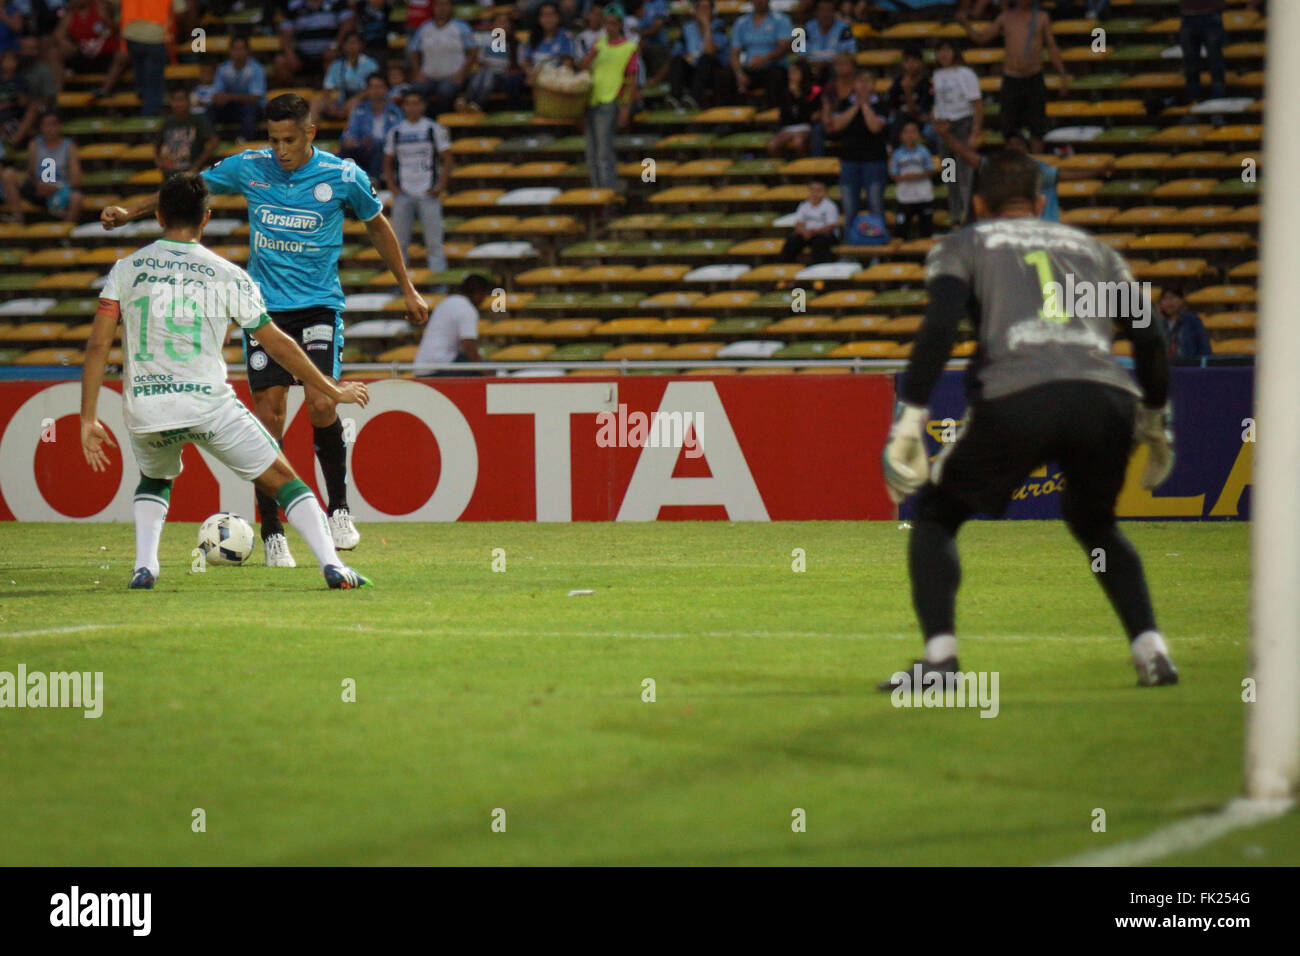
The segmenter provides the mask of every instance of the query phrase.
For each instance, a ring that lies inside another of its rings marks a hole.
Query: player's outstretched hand
[[[405,293],[404,297],[407,310],[407,319],[415,325],[425,325],[429,318],[429,309],[428,304],[420,294],[412,288]]]
[[[1153,490],[1163,484],[1175,465],[1174,440],[1172,429],[1172,412],[1169,406],[1155,409],[1139,402],[1135,425],[1135,441],[1148,446],[1149,456],[1139,483],[1145,490]]]
[[[338,404],[355,404],[364,407],[369,403],[369,396],[367,387],[363,382],[350,381],[338,383],[339,395]]]
[[[97,419],[88,421],[83,420],[81,424],[81,441],[83,453],[86,461],[94,471],[101,472],[107,469],[110,462],[104,446],[116,447],[115,443],[109,433]]]
[[[882,456],[882,468],[890,498],[896,504],[900,504],[904,498],[920,489],[928,478],[928,460],[924,440],[924,428],[928,415],[927,409],[901,402]]]
[[[111,230],[119,226],[124,225],[129,221],[128,212],[124,207],[118,206],[108,206],[103,209],[101,213],[101,224],[105,230]]]

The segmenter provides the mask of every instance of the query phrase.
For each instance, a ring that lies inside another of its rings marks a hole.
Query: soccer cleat
[[[1138,686],[1160,686],[1177,685],[1179,678],[1178,672],[1169,657],[1162,653],[1157,653],[1148,660],[1136,665],[1138,677]]]
[[[156,579],[155,575],[146,568],[142,567],[135,570],[128,584],[128,589],[153,589]]]
[[[353,550],[358,545],[361,537],[354,524],[348,508],[339,508],[329,516],[328,521],[335,548],[339,550]]]
[[[910,668],[905,671],[899,671],[877,685],[877,690],[884,693],[891,693],[901,688],[907,691],[911,691],[916,673],[916,668],[920,666],[920,673],[924,687],[924,677],[930,673],[949,674],[959,673],[958,659],[954,656],[935,663],[921,660],[914,660]]]
[[[324,569],[323,574],[330,589],[354,589],[372,587],[372,582],[348,566],[340,565],[336,566],[328,566]]]
[[[266,566],[277,568],[296,568],[296,563],[289,550],[286,536],[282,533],[270,535],[263,539]]]

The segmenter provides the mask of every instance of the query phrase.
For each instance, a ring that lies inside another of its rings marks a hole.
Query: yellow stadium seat
[[[705,297],[704,293],[693,291],[684,291],[674,290],[662,292],[647,298],[640,304],[646,309],[681,308],[697,305]]]
[[[87,292],[91,291],[91,285],[101,274],[97,272],[78,271],[62,272],[43,277],[33,283],[33,289],[83,290]]]
[[[696,343],[685,343],[669,347],[659,356],[665,360],[687,360],[692,361],[712,359],[725,344],[720,342],[700,342]]]
[[[660,191],[650,196],[650,202],[654,203],[674,205],[699,203],[706,201],[708,197],[717,191],[712,187],[706,186],[679,186]]]
[[[763,335],[801,334],[824,331],[832,326],[833,320],[831,316],[821,315],[789,316],[763,329]]]
[[[476,190],[462,190],[444,197],[443,204],[445,208],[483,207],[495,205],[497,199],[506,194],[504,190],[496,189],[478,189]]]
[[[889,340],[873,340],[852,342],[839,346],[827,355],[831,358],[862,358],[877,359],[891,357],[900,343]]]
[[[1254,286],[1236,285],[1217,285],[1198,290],[1187,295],[1185,300],[1192,305],[1211,304],[1217,305],[1222,304],[1231,305],[1256,303],[1257,293]]]
[[[596,207],[603,208],[623,201],[622,197],[617,194],[614,190],[606,188],[575,188],[563,192],[552,201],[551,206],[590,207]]]
[[[678,164],[671,172],[666,174],[675,177],[706,177],[711,178],[721,176],[733,164],[733,160],[729,158],[709,158],[695,160]]]
[[[1160,152],[1134,152],[1121,157],[1115,160],[1115,169],[1121,171],[1146,170],[1160,166],[1168,157],[1168,153]]]
[[[538,361],[546,358],[551,352],[555,351],[556,346],[549,343],[528,343],[512,345],[505,347],[492,353],[491,360],[505,362],[517,362]]]
[[[750,106],[723,106],[700,111],[692,118],[692,122],[698,124],[747,124],[753,122],[756,110]]]
[[[1256,329],[1257,313],[1253,311],[1237,311],[1217,313],[1203,317],[1203,322],[1207,330],[1219,331],[1252,332]]]
[[[1159,261],[1141,270],[1134,270],[1135,278],[1148,279],[1167,280],[1173,278],[1194,278],[1202,275],[1208,271],[1208,264],[1205,259],[1193,258],[1172,258]]]
[[[512,169],[512,164],[501,162],[474,162],[455,167],[450,174],[452,179],[482,179],[506,177]]]
[[[23,365],[53,365],[74,366],[83,364],[83,354],[81,350],[66,348],[41,348],[22,354],[16,359],[14,364]]]
[[[1207,227],[1230,221],[1233,211],[1230,206],[1196,206],[1184,208],[1177,213],[1176,224]]]
[[[883,332],[893,335],[915,335],[919,330],[923,319],[922,315],[907,315],[889,320],[882,328]]]
[[[538,286],[570,284],[584,271],[576,267],[541,267],[527,270],[516,275],[515,280],[516,284],[523,286]]]
[[[837,319],[832,325],[830,329],[837,333],[851,333],[876,332],[889,320],[889,316],[879,315],[855,315]]]
[[[779,172],[783,175],[792,176],[838,176],[839,170],[839,159],[834,157],[804,157],[790,162],[780,168]]]
[[[660,359],[669,347],[659,343],[631,343],[616,347],[604,353],[602,359],[606,361],[617,361],[628,360],[639,361]]]
[[[546,323],[546,332],[548,337],[565,338],[584,338],[591,334],[591,330],[600,324],[597,319],[557,319]]]
[[[480,333],[492,337],[525,337],[539,334],[546,328],[547,324],[544,320],[533,318],[519,318],[515,319],[506,319],[490,323],[486,331]]]
[[[638,274],[638,268],[633,265],[604,265],[582,270],[568,281],[578,284],[626,283]]]
[[[659,284],[679,281],[685,274],[691,270],[690,266],[678,264],[661,264],[657,265],[649,265],[636,270],[626,278],[617,281],[635,284],[647,283],[652,284]]]
[[[729,255],[744,256],[773,256],[779,253],[785,240],[778,238],[759,238],[747,240],[730,247],[727,251]]]
[[[1062,213],[1061,221],[1066,224],[1091,228],[1106,225],[1120,213],[1117,207],[1091,207],[1069,210]]]
[[[1256,240],[1247,232],[1214,232],[1194,237],[1186,243],[1186,248],[1209,249],[1245,250],[1256,247]]]
[[[81,251],[76,249],[54,248],[48,248],[26,255],[21,261],[21,265],[25,267],[64,267],[77,264],[81,259]]]
[[[923,281],[925,276],[925,270],[920,264],[909,262],[892,262],[878,264],[855,274],[852,279],[857,282],[880,282]]]
[[[1252,355],[1256,353],[1256,343],[1254,338],[1234,338],[1211,342],[1213,354],[1218,355]]]
[[[676,317],[663,320],[663,329],[666,334],[704,334],[716,323],[716,319],[709,317]]]
[[[803,270],[804,266],[796,263],[771,263],[757,267],[744,274],[742,278],[746,284],[763,284],[787,282],[793,280],[797,273]]]
[[[1251,260],[1251,261],[1239,264],[1228,271],[1228,277],[1235,279],[1256,279],[1259,275],[1259,260]]]
[[[626,317],[613,319],[603,322],[593,330],[593,334],[598,336],[653,335],[662,334],[664,330],[662,320],[655,318]]]
[[[693,303],[694,307],[701,309],[727,309],[742,308],[748,305],[760,297],[760,293],[753,290],[734,290],[714,293],[703,298]]]
[[[1217,180],[1211,179],[1205,179],[1188,178],[1174,180],[1160,184],[1153,190],[1152,195],[1161,198],[1198,198],[1206,196],[1212,193],[1217,185]]]
[[[1119,226],[1125,225],[1150,227],[1173,224],[1179,221],[1179,210],[1170,207],[1150,206],[1141,206],[1126,210],[1108,220],[1108,224]]]
[[[874,291],[861,289],[848,289],[835,291],[814,297],[808,303],[808,307],[837,309],[848,308],[859,308],[869,303],[875,296]]]
[[[1190,233],[1154,233],[1139,236],[1128,242],[1126,247],[1129,251],[1172,248],[1181,248],[1195,237]]]

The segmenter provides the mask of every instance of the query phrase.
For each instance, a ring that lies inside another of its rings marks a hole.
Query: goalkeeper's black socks
[[[1147,632],[1157,629],[1142,562],[1135,548],[1113,521],[1098,529],[1089,529],[1085,532],[1071,528],[1088,556],[1097,578],[1120,620],[1130,641]]]
[[[346,461],[346,446],[341,419],[336,417],[335,421],[326,427],[313,427],[315,452],[320,463],[325,482],[328,502],[327,514],[333,515],[337,510],[348,508],[346,485],[347,472]]]
[[[908,560],[913,602],[924,635],[951,635],[955,633],[955,602],[961,575],[955,532],[941,522],[921,519],[914,522],[909,541]]]

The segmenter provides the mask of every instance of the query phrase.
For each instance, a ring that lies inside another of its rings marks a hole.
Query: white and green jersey
[[[118,261],[111,270],[99,297],[119,303],[122,328],[124,419],[129,432],[142,434],[198,425],[235,396],[227,380],[223,349],[229,322],[234,321],[251,332],[270,322],[259,288],[243,270],[198,243],[161,239]]]

